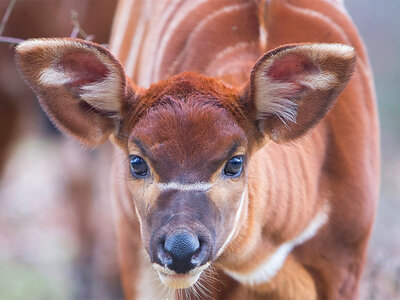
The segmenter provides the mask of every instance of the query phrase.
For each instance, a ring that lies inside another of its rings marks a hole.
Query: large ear
[[[337,96],[344,88],[352,75],[355,64],[355,50],[350,46],[335,44],[303,44],[284,46],[266,53],[256,64],[252,70],[250,82],[250,99],[255,110],[254,116],[258,125],[258,129],[263,136],[267,135],[277,142],[284,142],[301,136],[320,121],[333,105]]]
[[[56,126],[82,141],[85,144],[92,147],[104,142],[115,128],[127,99],[127,80],[123,69],[118,61],[111,54],[108,50],[96,44],[77,39],[34,39],[23,42],[16,47],[16,60],[22,75],[37,95],[41,105]]]

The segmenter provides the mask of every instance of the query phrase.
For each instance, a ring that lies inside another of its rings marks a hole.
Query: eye
[[[232,177],[234,178],[239,177],[242,171],[243,167],[243,156],[235,156],[231,158],[226,164],[223,171],[225,176]]]
[[[134,177],[138,179],[142,179],[148,176],[149,174],[149,170],[147,165],[144,159],[139,156],[135,155],[129,155],[130,167],[131,172],[133,176]]]

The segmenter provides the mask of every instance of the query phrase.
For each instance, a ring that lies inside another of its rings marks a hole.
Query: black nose
[[[205,248],[205,245],[199,241],[198,237],[188,232],[179,232],[172,234],[166,238],[163,247],[159,247],[159,254],[158,256],[162,264],[166,266],[177,273],[182,274],[186,273],[197,266],[202,262],[200,255],[202,253],[201,248]]]

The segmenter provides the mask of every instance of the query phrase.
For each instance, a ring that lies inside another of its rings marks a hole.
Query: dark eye
[[[241,173],[243,168],[243,156],[234,156],[227,162],[224,168],[224,172],[223,170],[225,176],[236,178],[236,177],[240,176]]]
[[[147,165],[143,158],[140,157],[136,155],[129,155],[130,167],[131,172],[134,178],[141,179],[147,177],[149,173],[149,170]]]

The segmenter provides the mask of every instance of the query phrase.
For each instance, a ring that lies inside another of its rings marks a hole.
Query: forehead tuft
[[[206,77],[196,73],[186,72],[172,77],[152,85],[146,92],[145,97],[154,98],[159,98],[165,95],[174,95],[183,99],[186,98],[194,93],[210,94],[217,98],[222,98],[221,101],[231,101],[234,99],[226,99],[234,96],[234,90],[226,85],[220,82],[215,79]]]
[[[185,182],[207,181],[213,173],[221,166],[231,153],[232,149],[240,146],[245,147],[247,141],[245,131],[236,120],[231,112],[219,98],[214,93],[206,93],[204,89],[188,85],[181,88],[178,93],[163,93],[138,121],[133,128],[130,137],[131,141],[138,140],[146,150],[146,154],[152,162],[162,182],[174,181]],[[177,83],[184,85],[184,81]]]
[[[191,102],[193,105],[193,100],[198,101],[197,106],[208,105],[212,105],[223,108],[228,111],[236,122],[244,128],[246,125],[246,114],[244,105],[238,100],[238,91],[215,79],[206,77],[193,72],[186,72],[172,77],[152,85],[137,98],[137,102],[134,106],[127,119],[127,125],[131,128],[145,115],[162,106],[168,105],[171,98],[185,102]],[[175,100],[174,104],[178,104]]]

